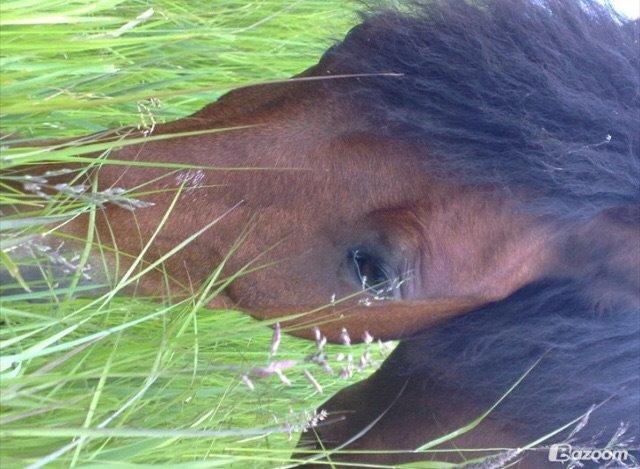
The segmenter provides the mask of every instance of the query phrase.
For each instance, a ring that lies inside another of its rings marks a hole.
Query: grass
[[[241,85],[288,77],[313,64],[334,39],[340,37],[356,20],[349,2],[330,0],[303,0],[288,2],[273,0],[243,1],[239,0],[195,1],[88,0],[60,1],[10,0],[3,2],[1,9],[2,69],[1,95],[4,133],[17,132],[24,136],[76,136],[124,125],[148,125],[151,119],[166,121],[185,115],[214,100],[226,91]]]
[[[11,187],[30,182],[11,170],[25,164],[38,165],[46,161],[103,164],[105,159],[83,159],[83,150],[66,147],[34,148],[44,139],[79,136],[125,126],[147,127],[192,113],[233,87],[269,80],[283,79],[312,65],[323,51],[355,23],[354,4],[336,0],[302,0],[298,1],[184,0],[5,0],[0,7],[2,172],[0,186],[3,283],[0,304],[0,390],[0,457],[3,467],[148,464],[250,467],[287,467],[298,434],[312,418],[315,407],[337,390],[369,374],[373,365],[344,380],[338,372],[351,356],[355,364],[367,347],[378,364],[386,352],[374,344],[359,347],[327,346],[325,352],[336,373],[328,374],[307,358],[317,352],[315,343],[284,337],[275,358],[269,356],[273,331],[237,312],[206,310],[200,304],[221,285],[214,282],[182,302],[115,295],[121,285],[113,285],[96,300],[81,280],[89,249],[106,250],[89,230],[85,249],[75,258],[64,258],[72,280],[69,286],[57,285],[56,272],[45,275],[45,283],[36,284],[23,273],[51,262],[56,253],[39,251],[32,257],[17,254],[26,245],[37,252],[40,235],[56,236],[56,228],[70,218],[87,212],[92,218],[101,204],[136,200],[130,195],[99,194],[91,187],[80,198],[61,191],[51,198]],[[275,360],[285,364],[284,379],[264,368]],[[108,157],[115,145],[95,142],[89,148]],[[20,216],[7,216],[15,205],[23,206]]]
[[[101,310],[87,309],[80,317],[75,313],[90,300],[65,301],[55,308],[37,303],[5,303],[3,311],[12,326],[14,337],[31,335],[19,341],[40,345],[53,337],[51,333],[65,327],[57,324],[71,316],[73,326],[80,325],[59,341],[51,342],[36,352],[67,344],[68,346],[24,361],[16,376],[3,379],[2,446],[2,463],[16,467],[35,462],[71,444],[76,444],[58,458],[58,464],[83,463],[154,463],[173,464],[198,461],[268,467],[280,466],[287,462],[298,433],[309,419],[314,408],[324,399],[304,377],[303,369],[309,370],[329,395],[346,384],[344,379],[324,373],[316,366],[304,362],[304,357],[315,352],[315,344],[285,338],[277,356],[279,360],[295,360],[299,363],[285,371],[293,386],[285,386],[275,375],[262,379],[252,378],[253,392],[242,382],[241,375],[251,374],[251,368],[265,366],[269,358],[270,331],[263,326],[231,312],[195,309],[191,302],[162,306],[134,299],[117,297]],[[328,347],[328,354],[334,357],[340,347]]]

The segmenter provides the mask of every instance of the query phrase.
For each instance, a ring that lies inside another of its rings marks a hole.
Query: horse
[[[208,306],[239,309],[261,320],[280,321],[286,332],[311,339],[317,334],[339,343],[347,332],[354,342],[370,337],[401,342],[372,376],[343,390],[320,407],[330,418],[301,438],[297,455],[309,465],[390,465],[435,459],[460,464],[473,463],[484,448],[506,448],[484,461],[488,468],[519,462],[524,468],[557,464],[541,445],[555,443],[601,449],[630,449],[640,435],[640,249],[640,131],[639,26],[593,0],[434,0],[368,10],[345,38],[327,50],[316,65],[289,80],[237,88],[189,117],[156,126],[148,138],[106,136],[121,146],[108,157],[120,163],[98,165],[85,177],[100,190],[145,186],[147,207],[132,210],[109,203],[96,213],[95,227],[101,241],[127,254],[108,267],[125,271],[140,254],[148,264],[163,259],[163,274],[150,274],[136,286],[140,292],[156,295],[168,288],[174,294],[207,281],[215,268],[228,282]],[[87,216],[74,218],[61,229],[71,236],[86,236]],[[164,259],[178,245],[182,250]]]

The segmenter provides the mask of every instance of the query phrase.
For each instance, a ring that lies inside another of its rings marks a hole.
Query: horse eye
[[[390,296],[391,277],[388,272],[383,263],[380,259],[364,251],[356,249],[350,252],[349,256],[352,263],[353,269],[363,290],[370,290],[377,296]]]

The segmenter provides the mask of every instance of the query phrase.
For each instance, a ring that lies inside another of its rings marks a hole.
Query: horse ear
[[[342,308],[332,307],[325,310],[315,310],[284,322],[283,326],[294,335],[306,338],[314,338],[316,326],[330,342],[345,342],[345,333],[349,336],[349,341],[358,342],[370,336],[382,340],[392,340],[406,338],[430,327],[446,319],[478,309],[492,302],[490,299],[464,297],[462,298],[450,298],[428,299],[417,301],[388,302],[374,303],[368,306],[346,307]]]
[[[606,209],[595,216],[579,224],[566,239],[563,255],[567,267],[566,275],[581,282],[585,286],[585,290],[594,304],[598,304],[601,310],[609,307],[624,308],[638,308],[640,304],[640,276],[638,270],[640,259],[640,205],[629,205]]]

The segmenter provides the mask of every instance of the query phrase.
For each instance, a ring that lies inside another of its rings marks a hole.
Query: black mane
[[[531,207],[552,214],[589,215],[610,207],[640,202],[640,76],[638,53],[639,21],[626,21],[611,10],[591,0],[572,1],[550,0],[436,0],[412,3],[400,9],[384,9],[364,14],[363,23],[352,29],[344,40],[325,53],[314,73],[335,74],[401,73],[402,77],[368,77],[342,81],[337,90],[361,109],[368,126],[375,132],[422,143],[429,154],[429,171],[466,175],[468,183],[491,184],[508,191],[525,190],[536,197]]]
[[[518,422],[526,427],[521,429],[532,441],[561,428],[592,409],[587,424],[576,436],[576,442],[591,447],[606,447],[616,432],[624,430],[624,440],[633,439],[633,447],[637,448],[640,431],[640,380],[638,369],[640,358],[640,326],[637,309],[629,306],[618,308],[614,315],[596,310],[579,282],[548,281],[538,284],[528,285],[507,299],[446,322],[400,344],[388,366],[396,373],[417,374],[427,383],[448,383],[453,392],[466,391],[480,408],[489,408],[534,364],[532,371],[493,413],[508,416],[505,420],[511,424]],[[550,439],[557,442],[576,427],[572,424],[567,432]]]

